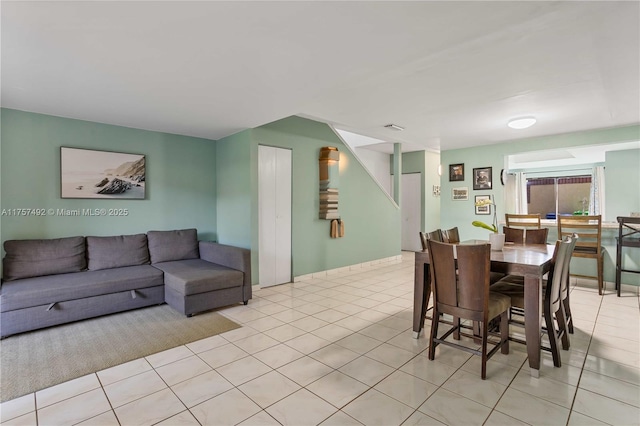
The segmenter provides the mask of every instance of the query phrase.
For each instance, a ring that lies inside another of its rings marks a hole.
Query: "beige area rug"
[[[126,362],[241,327],[234,322],[215,312],[208,312],[187,318],[165,304],[101,317],[11,336],[0,341],[0,401],[5,401]]]

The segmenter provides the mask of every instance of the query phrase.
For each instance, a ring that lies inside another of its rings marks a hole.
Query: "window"
[[[581,175],[579,176],[528,177],[526,179],[526,191],[527,209],[528,213],[539,213],[543,219],[555,219],[558,214],[563,215],[588,214],[589,209],[592,178],[592,175]]]

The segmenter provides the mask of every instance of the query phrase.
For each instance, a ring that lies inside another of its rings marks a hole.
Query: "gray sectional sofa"
[[[210,242],[198,241],[196,229],[171,231],[150,231],[146,234],[105,237],[75,237],[41,240],[8,240],[4,244],[6,254],[3,260],[3,280],[0,289],[0,337],[74,321],[166,302],[173,308],[187,316],[219,307],[241,302],[246,304],[252,296],[249,250]]]

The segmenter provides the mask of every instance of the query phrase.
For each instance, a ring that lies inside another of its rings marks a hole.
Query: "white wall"
[[[391,196],[391,160],[390,162],[391,155],[364,148],[355,148],[354,151],[362,163],[377,181],[385,190]]]

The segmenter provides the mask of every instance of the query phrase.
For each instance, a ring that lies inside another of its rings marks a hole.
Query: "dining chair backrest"
[[[505,241],[515,243],[520,244],[524,243],[524,229],[508,227],[503,227],[503,232],[505,236]]]
[[[549,228],[541,228],[537,229],[525,229],[525,243],[530,244],[546,244]]]
[[[443,242],[452,244],[456,244],[460,242],[459,232],[457,227],[453,227],[453,228],[446,230],[442,230]]]
[[[566,262],[563,271],[563,275],[561,284],[560,295],[561,300],[565,300],[568,296],[569,290],[569,278],[570,264],[573,253],[579,239],[579,235],[575,233],[571,235],[571,244],[569,248],[569,253],[565,261]]]
[[[550,270],[546,288],[545,301],[549,304],[550,312],[558,312],[561,301],[561,289],[563,281],[567,276],[564,271],[568,269],[568,265],[571,257],[571,248],[574,244],[573,240],[569,235],[560,240],[556,241],[556,245],[554,253],[555,262],[552,269]]]
[[[421,245],[423,250],[426,250],[427,248],[427,235],[421,231],[420,230],[419,234]]]
[[[440,229],[436,229],[436,230],[430,232],[426,234],[427,240],[432,240],[440,242],[443,242],[443,237],[442,232]]]
[[[558,238],[578,234],[580,237],[576,244],[572,257],[595,259],[597,262],[597,272],[598,288],[599,294],[603,294],[604,284],[604,274],[603,270],[604,258],[604,253],[601,242],[602,219],[601,215],[596,215],[592,216],[559,216],[557,221],[558,225]]]
[[[575,233],[580,235],[580,239],[577,243],[575,249],[575,253],[588,253],[599,254],[601,251],[601,233],[602,219],[601,215],[595,215],[593,216],[559,216],[558,221],[558,238],[562,238],[566,236],[570,236]]]
[[[491,248],[489,244],[464,245],[455,246],[456,253],[454,253],[454,245],[446,243],[441,243],[430,240],[428,242],[432,279],[434,286],[434,297],[438,312],[449,314],[453,316],[474,321],[487,321],[488,312],[490,277],[490,260]]]
[[[506,227],[531,228],[541,228],[541,219],[540,214],[505,214]]]

